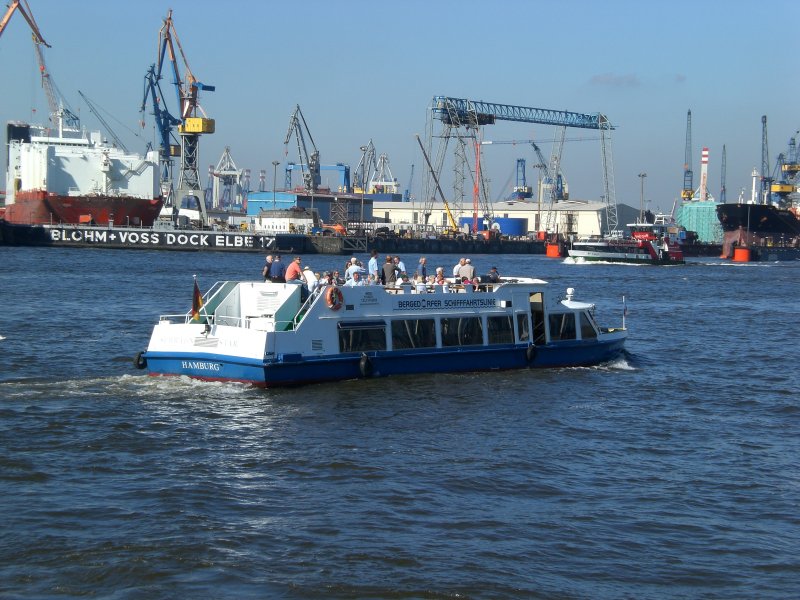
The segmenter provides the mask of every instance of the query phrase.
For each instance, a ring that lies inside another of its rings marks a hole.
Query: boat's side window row
[[[451,318],[441,318],[441,334],[443,347],[477,345],[483,345],[483,325],[481,317],[451,317]]]

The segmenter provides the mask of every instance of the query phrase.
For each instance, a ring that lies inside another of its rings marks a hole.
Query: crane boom
[[[117,147],[121,148],[125,153],[129,152],[127,148],[111,127],[98,111],[97,107],[79,89],[78,93],[85,102],[90,110],[101,123],[114,140]]]
[[[446,211],[450,225],[453,231],[457,231],[458,227],[447,202],[427,154],[425,150],[419,135],[415,135],[421,149],[423,156],[434,179],[436,187],[439,193]]]
[[[44,39],[35,21],[29,8],[27,8],[27,3],[22,0],[13,0],[9,5],[5,14],[0,22],[0,36],[2,34],[15,11],[20,12],[32,31],[34,39],[37,43],[42,44],[49,48],[50,46]]]

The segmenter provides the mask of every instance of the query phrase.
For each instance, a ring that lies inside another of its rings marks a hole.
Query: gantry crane
[[[604,114],[587,114],[556,110],[534,108],[439,96],[435,96],[430,110],[432,118],[441,121],[446,130],[439,137],[445,141],[441,144],[434,171],[438,176],[442,167],[447,140],[454,135],[452,131],[462,127],[475,132],[481,126],[494,123],[499,120],[544,124],[562,127],[573,127],[600,130],[604,198],[606,209],[606,225],[609,231],[615,231],[618,225],[611,152],[610,131],[615,128]],[[550,169],[557,172],[564,136],[563,131],[555,148],[550,163]],[[426,191],[426,197],[431,201],[433,196]],[[433,132],[430,126],[429,134],[432,141]],[[425,213],[426,220],[429,215],[429,208]],[[471,137],[476,138],[476,134],[472,133]],[[488,193],[485,197],[488,204]]]
[[[181,160],[179,179],[172,208],[174,218],[181,208],[191,209],[192,202],[197,206],[197,221],[202,228],[208,226],[208,220],[205,203],[202,196],[198,169],[199,147],[200,135],[215,133],[215,123],[213,119],[208,118],[199,103],[199,91],[214,91],[215,87],[201,82],[195,77],[189,65],[177,34],[172,17],[172,10],[169,10],[159,32],[159,53],[156,65],[147,74],[145,95],[151,97],[160,132],[162,151],[170,148],[169,154],[174,156],[169,141],[172,127],[176,126],[181,142],[180,156]],[[173,117],[163,107],[159,113],[157,87],[166,60],[170,65],[181,117]],[[186,74],[181,78],[181,69]]]

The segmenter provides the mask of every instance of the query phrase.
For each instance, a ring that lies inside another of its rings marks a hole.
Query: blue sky
[[[441,95],[531,107],[606,114],[615,126],[612,142],[617,201],[639,207],[640,173],[645,172],[645,196],[651,209],[669,210],[682,187],[687,108],[692,110],[692,153],[696,185],[699,181],[701,147],[710,147],[709,188],[714,195],[720,193],[722,144],[727,148],[727,198],[734,201],[742,188],[750,190],[750,172],[761,163],[761,115],[767,115],[771,166],[800,126],[800,82],[793,67],[800,2],[776,0],[762,2],[612,1],[533,2],[411,1],[396,2],[311,0],[302,2],[177,0],[128,2],[103,0],[27,0],[45,38],[53,46],[45,52],[50,74],[72,108],[79,110],[87,128],[101,128],[78,95],[78,89],[109,114],[105,116],[128,145],[141,150],[153,136],[151,115],[140,139],[126,129],[137,130],[145,70],[156,60],[158,32],[169,8],[192,70],[199,80],[216,86],[216,92],[201,94],[201,106],[216,123],[216,133],[202,138],[200,150],[201,178],[228,145],[238,167],[251,169],[254,189],[260,169],[266,169],[271,187],[273,161],[299,161],[295,146],[283,147],[291,111],[299,103],[324,164],[358,164],[360,147],[372,139],[378,152],[389,155],[391,171],[405,189],[414,163],[413,192],[420,194],[423,159],[413,134],[423,134],[432,96]],[[0,39],[0,120],[42,120],[47,111],[27,23],[16,13]],[[562,162],[572,198],[598,200],[603,193],[599,140],[567,141]],[[531,146],[498,145],[486,148],[482,159],[495,199],[509,194],[518,157],[536,163]],[[501,122],[484,128],[484,140],[537,140],[548,157],[555,131],[549,126]],[[567,138],[593,138],[591,130],[568,130]],[[529,165],[529,184],[538,175]]]

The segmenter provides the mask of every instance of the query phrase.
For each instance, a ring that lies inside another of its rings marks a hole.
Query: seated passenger
[[[347,281],[344,285],[350,287],[361,286],[365,285],[364,281],[361,277],[361,273],[358,271],[352,272],[352,277],[349,279]]]

